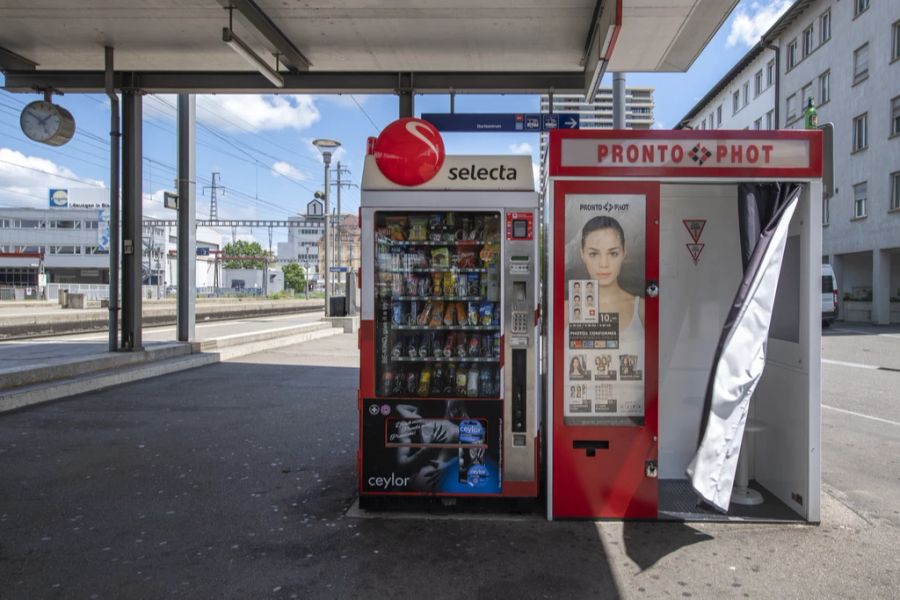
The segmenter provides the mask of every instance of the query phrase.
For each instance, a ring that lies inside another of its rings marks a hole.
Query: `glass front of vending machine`
[[[536,497],[538,493],[538,431],[537,282],[536,194],[519,195],[519,206],[502,207],[504,193],[430,192],[367,193],[364,188],[362,212],[363,245],[371,244],[372,252],[368,264],[363,253],[361,345],[359,490],[364,508],[371,499],[395,496],[493,496]]]

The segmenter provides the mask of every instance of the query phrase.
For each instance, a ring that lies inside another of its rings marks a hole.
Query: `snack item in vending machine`
[[[437,301],[433,303],[432,310],[429,322],[429,326],[433,328],[440,327],[443,321],[443,317],[444,301]]]
[[[456,315],[456,323],[461,326],[466,324],[466,310],[465,303],[461,302],[454,303]]]
[[[455,283],[456,277],[452,272],[447,272],[443,274],[443,295],[447,296],[451,296],[455,295],[456,289]]]
[[[390,238],[395,241],[402,241],[406,239],[407,216],[392,215],[385,218],[385,222],[390,233]]]
[[[416,294],[420,297],[425,297],[431,294],[431,278],[427,276],[417,278],[417,287]]]
[[[430,391],[431,383],[431,367],[425,367],[422,371],[419,379],[417,391],[417,395],[421,397],[428,396]]]
[[[501,353],[501,349],[500,334],[499,332],[493,334],[493,355],[495,358],[499,358]]]
[[[467,240],[472,238],[469,237],[472,231],[472,226],[473,222],[471,217],[462,217],[462,227],[461,231],[457,235],[457,239],[462,240]]]
[[[492,356],[493,352],[492,346],[493,344],[493,338],[490,334],[486,334],[481,337],[481,356],[488,358]]]
[[[431,313],[433,309],[433,303],[427,300],[423,309],[419,314],[416,320],[417,326],[424,326],[428,325]]]
[[[401,338],[394,343],[391,352],[392,358],[400,358],[403,353],[406,346],[405,339]]]
[[[460,249],[457,260],[457,268],[474,268],[477,266],[476,261],[476,254],[474,249]]]
[[[500,324],[500,311],[498,310],[494,310],[493,312],[491,325],[495,326],[499,326]]]
[[[475,272],[466,274],[467,280],[467,296],[478,296],[482,295],[481,283],[481,279],[479,273]]]
[[[443,273],[431,273],[432,285],[432,294],[436,296],[442,296],[443,280]]]
[[[407,349],[407,353],[410,358],[416,358],[418,355],[418,347],[417,340],[416,336],[410,336]]]
[[[409,301],[409,311],[406,316],[407,316],[407,322],[404,324],[411,325],[416,325],[417,317],[419,313],[420,306],[420,302],[416,300]]]
[[[460,273],[456,275],[456,295],[464,297],[470,295],[468,287],[468,273]]]
[[[405,285],[404,295],[409,295],[407,296],[415,295],[417,288],[417,278],[415,275],[407,274],[404,279]]]
[[[454,303],[449,301],[445,303],[445,307],[443,321],[444,326],[453,326],[455,318],[455,312]]]
[[[480,317],[479,304],[478,302],[468,302],[467,319],[467,325],[478,325]]]
[[[479,394],[479,370],[474,364],[467,375],[467,388],[466,395],[470,397],[477,397]]]
[[[424,216],[415,216],[409,218],[409,229],[407,239],[410,241],[425,241],[428,237],[428,218]]]
[[[404,311],[404,304],[400,301],[393,301],[391,304],[391,313],[392,315],[391,320],[392,324],[397,325],[403,325],[406,321],[406,315]]]
[[[403,296],[404,291],[404,280],[403,275],[398,273],[393,273],[391,281],[391,295],[395,297]]]
[[[480,321],[481,326],[490,326],[493,321],[493,314],[494,310],[493,303],[487,301],[483,301],[479,307]]]
[[[450,253],[447,247],[442,246],[431,249],[431,267],[437,269],[445,269],[450,267]]]
[[[467,395],[467,383],[468,371],[464,364],[460,364],[456,371],[456,377],[455,396],[464,397]]]

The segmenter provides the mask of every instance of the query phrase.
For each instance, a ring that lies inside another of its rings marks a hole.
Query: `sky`
[[[398,101],[395,95],[206,95],[197,97],[197,218],[209,218],[211,173],[219,172],[218,213],[221,219],[283,219],[303,211],[316,190],[322,190],[324,175],[320,154],[311,143],[316,138],[331,138],[343,143],[333,159],[349,172],[341,177],[352,184],[341,189],[341,212],[356,213],[359,206],[359,188],[367,139],[398,117]],[[0,90],[0,206],[46,207],[48,188],[68,188],[71,198],[108,196],[109,168],[109,102],[105,95],[67,95],[53,99],[73,113],[77,126],[75,137],[66,145],[56,148],[27,140],[19,128],[19,113],[27,103],[40,98],[35,94],[14,94]],[[626,85],[654,87],[656,129],[671,129],[744,54],[790,5],[793,0],[742,0],[686,74],[627,73]],[[174,191],[176,156],[175,95],[149,95],[144,97],[144,215],[174,219],[174,212],[163,207],[163,191]],[[540,143],[537,133],[444,133],[447,154],[530,154],[536,169]],[[539,112],[539,97],[527,95],[456,95],[455,112]],[[415,113],[449,112],[449,95],[420,95],[415,98]],[[265,230],[238,230],[238,239],[256,239],[267,249],[269,236]],[[277,250],[277,241],[286,241],[286,230],[275,229],[272,250]],[[221,229],[225,242],[231,237],[231,229]],[[331,198],[334,203],[337,190],[332,188]],[[603,84],[612,85],[609,74]]]

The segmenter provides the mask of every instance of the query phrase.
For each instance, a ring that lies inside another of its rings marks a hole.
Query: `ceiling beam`
[[[292,70],[297,71],[307,71],[312,64],[293,43],[275,24],[253,0],[221,0],[226,7],[233,7],[277,50],[280,62]]]
[[[38,64],[13,52],[0,46],[0,71],[27,71],[34,70]]]
[[[584,65],[583,82],[583,92],[588,102],[593,102],[615,46],[616,41],[622,26],[622,0],[598,0],[595,9],[586,44],[585,54],[582,60]]]
[[[313,72],[284,73],[284,87],[279,89],[279,93],[375,93],[394,94],[409,88],[409,82],[414,82],[413,91],[417,94],[445,94],[452,90],[457,93],[523,93],[542,94],[552,90],[558,93],[580,93],[584,91],[584,73],[580,71],[558,72],[443,72],[437,71],[415,72]],[[273,90],[270,82],[257,72],[196,72],[141,71],[137,72],[116,72],[114,88],[139,90],[149,93],[205,93],[270,94]],[[14,92],[30,92],[47,88],[70,93],[103,93],[105,89],[104,71],[39,71],[10,71],[5,74],[5,89]]]

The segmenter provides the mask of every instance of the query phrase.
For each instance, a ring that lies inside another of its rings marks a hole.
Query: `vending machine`
[[[362,257],[361,290],[358,483],[361,501],[386,496],[449,496],[537,497],[539,490],[540,431],[538,245],[538,203],[529,156],[445,156],[440,135],[432,125],[417,119],[401,119],[370,142],[364,168],[361,202]]]

